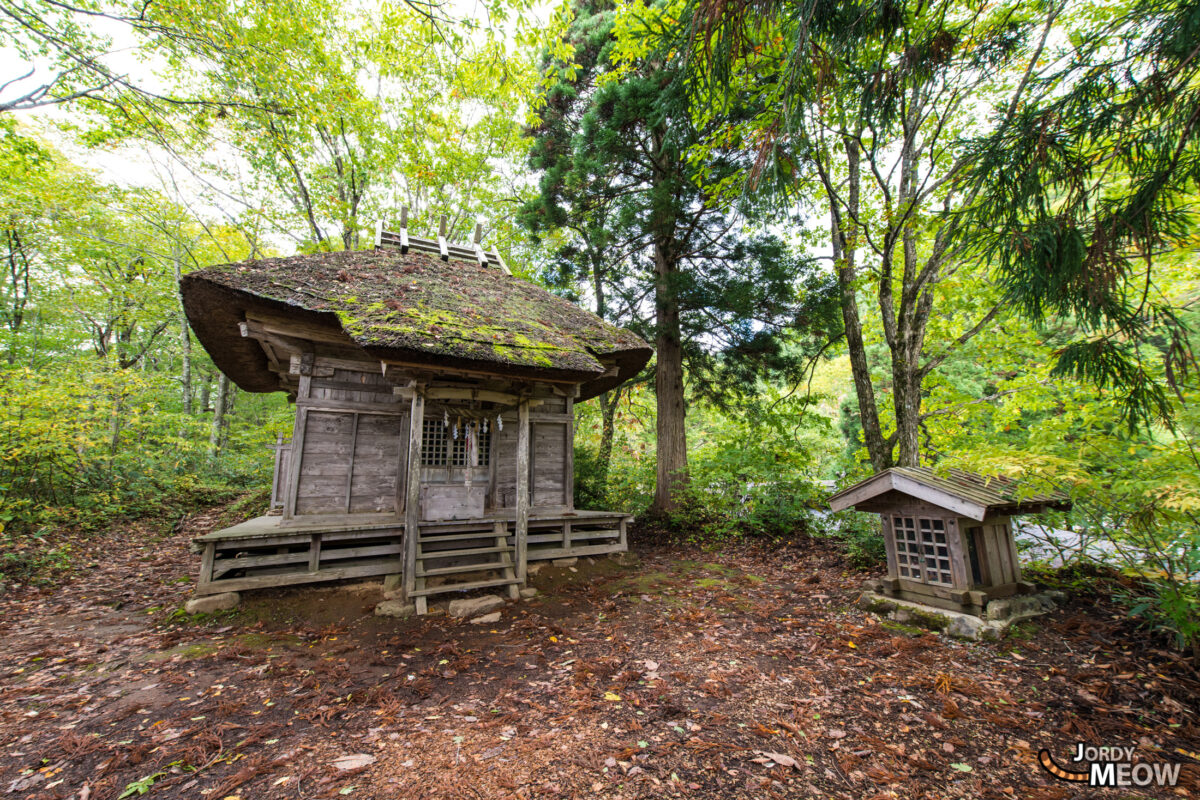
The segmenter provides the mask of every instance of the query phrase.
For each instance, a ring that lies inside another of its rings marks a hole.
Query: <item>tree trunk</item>
[[[601,407],[602,421],[602,427],[598,453],[597,470],[597,481],[600,492],[606,494],[608,486],[608,477],[615,434],[615,414],[620,401],[621,389],[617,388],[601,394],[599,399]]]
[[[909,353],[907,347],[893,355],[893,365],[894,409],[896,418],[896,439],[897,451],[896,466],[919,466],[919,415],[921,396],[921,384],[917,354]]]
[[[109,448],[110,458],[117,452],[120,442],[120,436],[122,431],[123,425],[124,400],[121,388],[117,386],[113,400],[113,410],[109,430]]]
[[[218,386],[214,406],[214,410],[209,439],[209,457],[215,460],[219,453],[221,448],[230,389],[230,383],[228,377],[222,372],[218,380]]]
[[[663,245],[656,242],[654,255],[656,272],[655,300],[656,306],[656,347],[657,353],[655,381],[657,401],[657,462],[656,493],[653,509],[659,513],[673,511],[678,505],[678,492],[688,484],[683,375],[683,358],[678,304],[674,291],[675,264]]]
[[[622,391],[619,387],[601,394],[599,398],[601,408],[602,428],[597,461],[597,481],[599,492],[606,497],[615,430],[615,415]],[[602,319],[607,319],[607,302],[604,279],[606,265],[604,252],[596,243],[589,241],[592,281],[596,315]]]
[[[859,172],[860,155],[856,143],[848,138],[845,143],[849,176],[845,210],[840,205],[832,185],[826,186],[831,212],[831,241],[840,289],[840,302],[860,419],[864,440],[872,465],[877,472],[892,467],[892,448],[883,436],[863,337],[856,292],[856,280],[857,222],[859,210],[860,177]]]
[[[211,391],[212,377],[211,373],[206,373],[200,388],[199,407],[201,413],[207,413],[209,409]]]
[[[181,374],[181,394],[183,413],[190,417],[193,412],[190,329],[186,314],[183,309],[182,294],[180,294],[180,342],[182,355]],[[177,248],[173,254],[173,261],[175,285],[179,287],[181,283],[182,272],[180,255]]]
[[[896,422],[897,466],[919,466],[919,417],[922,387],[920,359],[931,302],[927,287],[923,288],[917,249],[917,236],[913,221],[906,213],[897,220],[903,267],[903,274],[897,322],[889,344],[892,352],[893,400]],[[913,88],[904,121],[905,135],[901,151],[898,201],[900,209],[907,209],[917,201],[920,180],[917,167],[920,148],[917,140],[923,108],[923,96],[919,84]],[[881,304],[885,299],[890,310],[893,299],[891,287],[887,286],[886,299],[881,287]]]

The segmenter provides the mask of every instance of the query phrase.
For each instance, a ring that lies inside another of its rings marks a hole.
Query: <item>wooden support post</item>
[[[269,510],[273,512],[276,508],[281,508],[283,504],[283,499],[281,490],[282,486],[282,481],[284,477],[281,473],[281,469],[284,445],[284,435],[281,433],[277,435],[277,441],[274,447],[274,466]]]
[[[566,440],[564,450],[564,504],[568,511],[573,511],[575,507],[574,502],[574,489],[575,485],[574,474],[574,398],[568,397],[565,402],[568,419],[566,426]]]
[[[515,541],[517,564],[517,578],[523,585],[526,580],[527,556],[527,540],[530,505],[530,438],[529,399],[521,399],[518,408],[518,424],[516,492],[517,498],[515,532]]]
[[[289,521],[296,515],[297,492],[302,466],[308,411],[306,406],[299,404],[297,406],[295,427],[292,438],[292,450],[288,459],[283,511],[283,521]],[[301,372],[296,400],[307,400],[311,394],[311,375]]]
[[[1015,544],[1015,538],[1012,532],[1010,520],[1006,518],[1003,523],[998,525],[997,529],[1004,537],[1004,544],[1008,552],[1011,565],[1012,582],[1016,583],[1021,583],[1023,576],[1019,558]]]
[[[413,394],[409,427],[409,434],[407,468],[407,489],[405,497],[405,524],[403,536],[404,549],[403,576],[404,596],[407,600],[416,588],[416,566],[419,532],[420,506],[421,447],[423,438],[424,386],[416,386]],[[417,599],[418,613],[424,613],[423,609],[426,604],[423,597]]]
[[[315,573],[319,570],[321,550],[321,533],[318,532],[311,535],[308,565],[308,573]]]
[[[215,542],[209,542],[205,543],[201,561],[200,578],[198,582],[197,591],[198,594],[208,594],[209,585],[214,580]]]
[[[572,523],[566,520],[563,524],[563,535],[562,546],[564,550],[570,550],[572,537]]]
[[[888,572],[888,579],[899,579],[898,564],[894,534],[890,517],[886,514],[881,515],[881,534],[883,538],[885,546],[887,568]]]
[[[969,569],[964,553],[965,549],[962,543],[961,532],[956,519],[947,519],[944,524],[946,529],[947,548],[950,559],[953,587],[958,590],[967,590],[971,584]]]

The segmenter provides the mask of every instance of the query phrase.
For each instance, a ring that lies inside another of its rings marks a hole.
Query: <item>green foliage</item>
[[[0,372],[0,516],[10,530],[28,530],[50,523],[65,523],[95,530],[118,517],[159,516],[167,505],[209,502],[222,494],[211,487],[214,480],[226,485],[268,481],[270,464],[268,446],[275,429],[256,426],[248,419],[236,425],[224,458],[214,465],[208,454],[208,421],[163,408],[163,397],[175,388],[169,376],[85,371],[38,373],[19,368]]]
[[[825,491],[816,482],[819,466],[840,446],[830,424],[813,410],[811,402],[766,385],[758,395],[725,409],[702,403],[696,403],[688,417],[690,487],[680,496],[680,506],[665,521],[685,536],[717,541],[746,536],[780,537],[817,532],[813,510],[821,507]],[[653,499],[655,474],[652,400],[644,390],[633,392],[618,413],[618,431],[607,473],[608,485],[602,493],[598,486],[597,444],[599,435],[595,404],[577,405],[576,496],[579,507],[612,508],[644,513]]]
[[[927,429],[938,450],[946,454],[943,464],[1023,478],[1031,489],[1048,488],[1066,492],[1075,504],[1070,514],[1046,516],[1044,532],[1030,531],[1043,549],[1082,578],[1116,568],[1127,578],[1115,592],[1146,625],[1169,634],[1181,649],[1200,648],[1200,466],[1197,445],[1200,434],[1200,384],[1195,373],[1178,376],[1170,410],[1174,426],[1130,429],[1126,422],[1127,398],[1118,393],[1100,393],[1088,382],[1052,377],[1048,351],[1073,331],[1023,331],[1012,325],[1012,333],[994,353],[979,358],[973,369],[985,368],[992,381],[936,385],[928,403],[946,410],[928,418]],[[1195,291],[1194,279],[1166,256],[1158,268],[1167,289],[1184,297]],[[1166,359],[1146,364],[1151,380],[1165,384]],[[1183,318],[1193,327],[1195,312]],[[1069,538],[1052,532],[1070,530]]]
[[[147,794],[151,789],[157,780],[165,776],[167,772],[156,772],[145,776],[127,785],[118,797],[118,800],[124,800],[131,797]]]
[[[879,515],[854,512],[844,512],[826,517],[823,534],[840,542],[844,549],[847,561],[852,567],[862,570],[875,570],[886,564],[886,549],[880,528]]]
[[[1200,23],[1200,6],[1178,0],[1137,0],[1096,9],[1065,6],[1056,27],[1074,45],[1063,58],[1045,58],[1028,77],[1029,93],[1019,112],[986,136],[977,137],[967,148],[963,182],[972,187],[975,201],[962,211],[970,223],[964,235],[972,250],[995,267],[994,274],[1015,306],[1034,323],[1068,317],[1079,326],[1055,354],[1056,374],[1085,380],[1122,397],[1124,423],[1146,427],[1173,419],[1169,392],[1176,374],[1196,365],[1182,306],[1164,290],[1162,253],[1195,248],[1194,202],[1200,176],[1200,140],[1195,123],[1200,106],[1200,68],[1193,46]],[[1167,381],[1156,380],[1153,364],[1160,355],[1168,362]]]
[[[115,187],[70,164],[55,148],[8,125],[0,141],[0,216],[9,269],[0,289],[0,521],[11,541],[28,535],[30,547],[14,547],[32,572],[42,571],[38,560],[59,558],[34,532],[59,523],[92,531],[118,518],[175,514],[221,495],[223,485],[265,481],[271,458],[265,444],[286,427],[286,403],[280,398],[245,398],[218,437],[222,457],[213,459],[211,409],[201,408],[216,371],[189,337],[185,344],[175,279],[179,271],[245,254],[246,239],[225,226],[193,220],[186,210],[147,190]]]

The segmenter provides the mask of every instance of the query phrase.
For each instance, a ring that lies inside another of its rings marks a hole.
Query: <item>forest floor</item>
[[[378,583],[249,593],[236,611],[188,617],[179,613],[197,566],[187,541],[219,524],[217,509],[164,532],[148,523],[73,543],[76,571],[56,589],[19,589],[0,597],[0,797],[31,798],[350,798],[965,798],[1200,797],[1200,725],[1200,677],[1185,661],[1136,633],[1115,608],[1080,600],[996,643],[968,644],[882,622],[853,606],[864,574],[848,571],[833,545],[806,539],[768,546],[636,545],[634,557],[541,571],[531,582],[543,592],[536,600],[505,606],[500,623],[483,627],[441,615],[405,620],[375,617]],[[1139,758],[1186,764],[1175,789],[1089,790],[1058,780],[1035,765],[1041,747],[1066,766],[1076,742],[1136,746]]]

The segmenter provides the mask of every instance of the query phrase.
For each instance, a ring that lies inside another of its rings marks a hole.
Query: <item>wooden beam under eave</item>
[[[348,334],[338,326],[323,324],[314,324],[293,318],[275,315],[254,310],[246,311],[246,326],[244,335],[253,337],[257,334],[274,334],[278,336],[294,339],[333,344],[345,347],[361,349]]]
[[[405,377],[420,376],[453,375],[472,379],[487,378],[529,385],[542,384],[574,387],[579,385],[579,379],[530,378],[520,377],[501,370],[469,369],[435,366],[391,359],[381,359],[385,376],[392,380],[395,374],[412,373]]]

